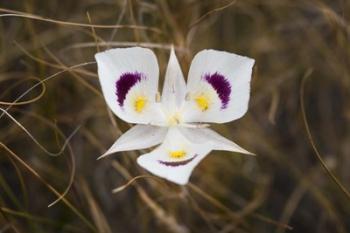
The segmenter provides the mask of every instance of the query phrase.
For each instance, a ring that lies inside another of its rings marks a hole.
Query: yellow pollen
[[[174,151],[170,151],[169,154],[171,158],[180,159],[178,158],[183,158],[186,154],[187,153],[183,150],[178,150]]]
[[[134,102],[134,107],[136,112],[141,113],[145,106],[147,102],[147,99],[145,97],[141,96],[140,96],[136,98]]]
[[[201,110],[202,111],[204,112],[205,111],[209,108],[209,102],[207,97],[203,95],[200,95],[196,97],[195,100],[197,105]]]

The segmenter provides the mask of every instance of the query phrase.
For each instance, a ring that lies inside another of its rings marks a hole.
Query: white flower
[[[116,152],[148,148],[160,144],[155,150],[139,157],[137,161],[139,165],[156,175],[181,185],[186,184],[194,167],[212,150],[220,150],[237,152],[247,154],[252,154],[214,131],[207,128],[207,123],[223,123],[235,120],[243,116],[247,112],[250,92],[250,83],[254,61],[255,60],[231,53],[213,50],[203,50],[194,57],[188,75],[188,81],[186,85],[180,65],[172,48],[167,69],[161,99],[158,93],[159,68],[155,54],[149,49],[137,47],[131,48],[120,48],[108,50],[95,55],[98,67],[99,78],[105,99],[109,107],[118,117],[127,122],[137,124],[120,137],[102,157]]]

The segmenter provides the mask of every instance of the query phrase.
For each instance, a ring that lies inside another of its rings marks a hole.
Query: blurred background
[[[303,233],[350,232],[350,198],[334,181],[322,166],[320,160],[336,176],[343,187],[350,189],[350,60],[349,26],[350,2],[345,0],[272,0],[268,1],[248,0],[225,1],[217,0],[75,0],[18,0],[0,2],[0,184],[0,232],[34,233],[49,232],[156,232],[169,233],[206,232],[272,233],[293,232]],[[95,161],[130,126],[110,113],[102,96],[96,72],[94,53],[113,47],[141,46],[153,49],[159,59],[162,81],[171,45],[175,45],[184,73],[187,74],[191,59],[200,50],[210,48],[232,52],[256,58],[249,111],[242,119],[223,125],[212,125],[214,129],[248,150],[257,153],[256,157],[217,151],[212,152],[194,171],[189,185],[181,187],[150,175],[136,164],[136,157],[148,150],[118,153],[102,160]],[[306,130],[308,125],[315,147],[320,152],[318,159]],[[305,106],[305,120],[302,113],[302,101]]]

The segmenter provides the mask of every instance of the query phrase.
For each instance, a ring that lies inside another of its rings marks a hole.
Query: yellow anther
[[[182,158],[186,155],[186,152],[183,150],[178,150],[174,151],[170,151],[169,154],[170,157],[173,158],[177,159]]]
[[[159,102],[161,101],[161,97],[160,92],[157,92],[155,98],[156,102],[160,103]]]
[[[181,121],[181,115],[179,113],[175,113],[175,114],[171,116],[168,118],[168,122],[169,126],[173,126],[178,125]]]
[[[200,95],[196,97],[195,100],[197,105],[201,110],[202,111],[206,111],[209,107],[209,101],[207,97],[203,95]]]
[[[134,102],[134,107],[136,112],[141,113],[147,103],[147,99],[145,98],[146,97],[140,96],[136,98]]]

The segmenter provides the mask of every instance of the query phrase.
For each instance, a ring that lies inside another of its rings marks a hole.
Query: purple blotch
[[[176,167],[185,165],[192,161],[192,160],[198,156],[197,154],[193,156],[193,157],[186,160],[180,161],[166,161],[158,160],[159,163],[164,165],[167,166]]]
[[[142,78],[144,78],[145,77],[141,74],[143,73],[135,72],[128,72],[123,74],[122,74],[118,80],[115,85],[116,86],[116,90],[117,100],[120,106],[123,106],[126,96],[129,91],[136,83],[140,82]]]
[[[213,73],[215,74],[205,74],[203,78],[214,88],[218,95],[222,103],[221,109],[225,109],[226,108],[229,101],[230,101],[231,87],[230,83],[229,82],[225,77],[217,72]]]

